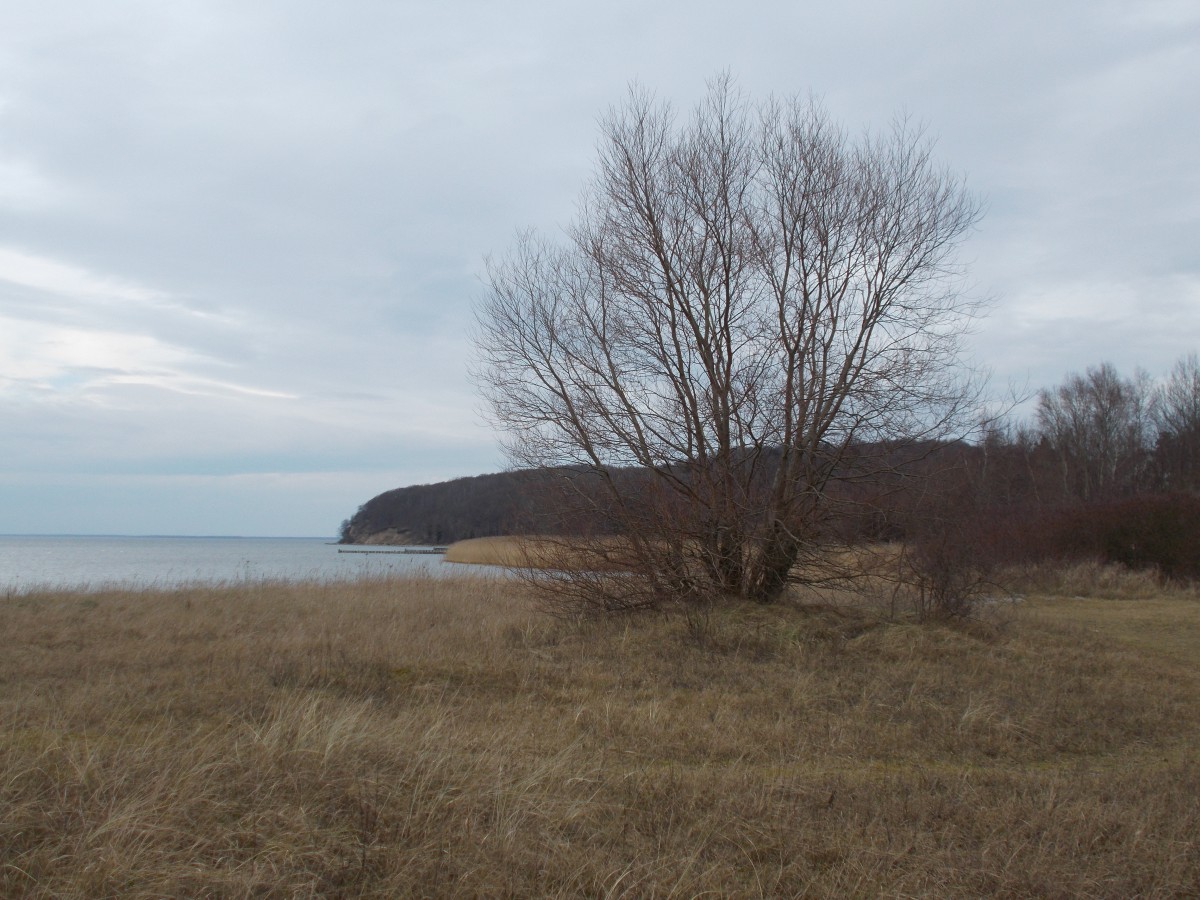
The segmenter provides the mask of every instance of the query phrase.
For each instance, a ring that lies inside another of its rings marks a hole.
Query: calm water
[[[381,553],[341,553],[325,538],[156,537],[62,536],[0,536],[0,591],[26,590],[36,587],[95,587],[114,584],[137,586],[170,586],[186,583],[213,583],[271,579],[304,580],[340,580],[410,574],[444,575],[465,572],[480,574],[480,567],[444,563],[440,555]]]

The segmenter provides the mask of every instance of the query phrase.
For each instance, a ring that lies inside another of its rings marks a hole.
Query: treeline
[[[984,562],[1026,562],[1091,558],[1141,568],[1156,568],[1167,576],[1200,577],[1200,364],[1194,354],[1180,360],[1165,379],[1157,383],[1142,371],[1126,378],[1108,363],[1068,376],[1061,385],[1040,391],[1032,422],[992,428],[978,445],[960,445],[927,461],[921,482],[895,492],[895,501],[877,506],[893,535],[952,556]]]
[[[1024,423],[992,424],[979,442],[863,445],[840,463],[848,468],[869,457],[869,479],[838,478],[821,532],[847,542],[903,541],[945,558],[946,564],[1097,558],[1138,567],[1155,566],[1168,575],[1200,576],[1200,362],[1192,355],[1180,360],[1165,379],[1157,383],[1141,371],[1127,377],[1107,362],[1040,392],[1032,418]],[[366,502],[341,527],[342,542],[443,544],[467,538],[517,533],[610,534],[616,527],[589,476],[567,470],[533,470],[493,474],[390,490]],[[769,451],[746,463],[759,466],[764,487],[773,479],[774,459]],[[620,470],[610,476],[632,482],[645,477],[635,470]]]

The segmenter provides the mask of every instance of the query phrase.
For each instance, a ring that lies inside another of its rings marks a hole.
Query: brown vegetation
[[[692,896],[1185,896],[1200,890],[1200,769],[1200,598],[1161,590],[1142,601],[1035,596],[985,621],[919,627],[887,619],[863,603],[729,604],[701,616],[562,622],[531,613],[521,584],[511,581],[414,579],[353,584],[251,585],[158,592],[57,592],[9,596],[0,605],[6,648],[0,663],[0,895],[16,897],[307,896]],[[1028,581],[1067,592],[1120,584],[1112,570],[1077,570],[1060,583]]]
[[[469,539],[456,542],[448,547],[444,557],[445,561],[455,563],[512,567],[523,567],[529,564],[531,556],[538,556],[535,548],[536,538],[513,536],[498,536]]]
[[[629,572],[634,564],[628,540],[613,536],[587,537],[579,535],[505,535],[464,540],[452,544],[446,551],[444,558],[446,562],[498,566],[524,570],[555,570],[566,573],[578,573],[582,571]],[[535,582],[543,576],[534,576]]]

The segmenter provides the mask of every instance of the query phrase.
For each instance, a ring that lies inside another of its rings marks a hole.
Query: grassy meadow
[[[733,606],[702,617],[648,617],[570,623],[538,614],[514,579],[418,579],[341,584],[245,584],[172,590],[25,593],[0,600],[0,897],[812,896],[1183,897],[1200,892],[1200,597],[1108,571],[1078,570],[1027,580],[1025,602],[991,607],[970,623],[921,625],[889,620],[868,602],[799,596],[775,607]]]

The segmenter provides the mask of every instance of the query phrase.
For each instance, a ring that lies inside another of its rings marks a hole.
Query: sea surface
[[[412,575],[480,574],[481,567],[444,563],[440,554],[397,554],[398,548],[374,547],[339,547],[328,538],[283,538],[131,536],[0,536],[0,590],[10,594],[44,587],[65,588],[97,588],[109,586],[154,587],[270,580],[335,580]],[[354,549],[367,552],[339,553],[339,549]]]

